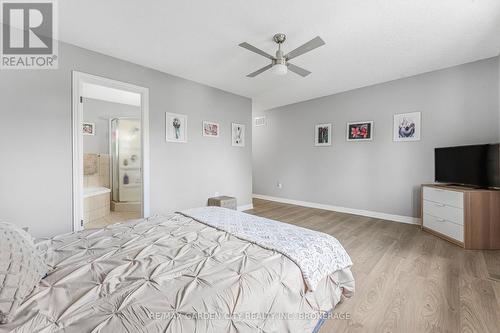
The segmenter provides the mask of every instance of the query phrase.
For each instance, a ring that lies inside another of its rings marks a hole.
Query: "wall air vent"
[[[254,117],[255,126],[264,126],[266,123],[266,117],[256,117],[255,119]]]

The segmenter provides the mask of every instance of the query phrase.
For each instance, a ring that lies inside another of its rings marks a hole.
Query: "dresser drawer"
[[[443,204],[459,208],[463,208],[463,202],[464,200],[463,193],[455,191],[453,191],[431,187],[423,187],[423,199],[425,200]]]
[[[454,223],[441,218],[435,217],[424,213],[423,218],[423,226],[429,229],[431,229],[449,237],[462,242],[465,240],[463,235],[464,231],[464,226],[460,225]]]
[[[423,202],[423,213],[426,214],[431,215],[435,217],[440,218],[462,225],[464,224],[464,217],[463,208],[459,208],[436,202],[425,200]]]

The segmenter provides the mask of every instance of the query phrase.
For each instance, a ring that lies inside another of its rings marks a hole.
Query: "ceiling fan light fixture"
[[[274,74],[282,76],[287,74],[288,70],[302,77],[308,76],[312,72],[288,62],[290,60],[319,47],[326,43],[318,36],[309,41],[286,54],[281,49],[282,44],[286,41],[286,35],[282,33],[277,33],[273,38],[274,42],[278,44],[278,49],[275,57],[262,50],[246,42],[240,43],[239,46],[264,57],[272,61],[271,63],[245,76],[252,78],[270,69]]]
[[[272,72],[277,75],[281,75],[279,76],[285,75],[287,74],[288,70],[287,66],[284,64],[274,64],[272,68]]]

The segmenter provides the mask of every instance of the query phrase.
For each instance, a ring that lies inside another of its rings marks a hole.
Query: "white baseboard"
[[[242,205],[237,207],[237,210],[240,211],[244,211],[253,209],[253,204],[249,204],[245,205]]]
[[[398,215],[384,213],[350,208],[336,206],[302,201],[291,199],[270,196],[257,194],[253,194],[254,198],[278,202],[313,208],[339,212],[375,218],[385,220],[393,221],[402,223],[413,224],[420,224],[420,218]]]

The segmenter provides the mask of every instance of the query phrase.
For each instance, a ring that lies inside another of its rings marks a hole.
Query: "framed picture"
[[[187,143],[187,125],[188,119],[187,115],[171,113],[166,112],[166,141],[168,142]]]
[[[219,132],[220,128],[219,123],[204,121],[203,122],[203,136],[210,137],[219,137]]]
[[[331,123],[327,123],[325,124],[319,124],[315,125],[315,146],[329,146],[331,145],[332,131],[332,125]]]
[[[95,123],[90,123],[84,122],[82,125],[82,131],[83,135],[95,135]]]
[[[244,124],[232,123],[232,146],[239,147],[244,147],[245,145],[245,126]]]
[[[412,112],[414,113],[394,114],[394,141],[419,141],[421,137],[421,112]]]
[[[371,141],[373,137],[373,121],[361,121],[357,122],[347,122],[347,141]]]

